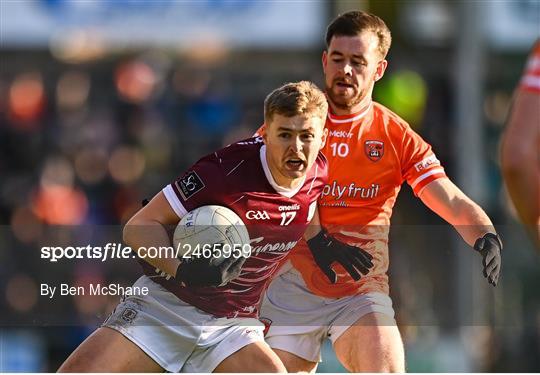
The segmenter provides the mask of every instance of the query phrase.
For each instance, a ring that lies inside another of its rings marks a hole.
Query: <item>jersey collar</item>
[[[302,180],[300,184],[299,184],[297,188],[291,189],[285,188],[277,184],[274,179],[269,168],[266,157],[266,145],[262,145],[260,149],[260,158],[264,173],[269,183],[274,188],[276,192],[288,198],[291,198],[301,189],[305,182],[306,176],[304,175]]]
[[[368,105],[359,111],[351,114],[343,115],[338,116],[331,113],[329,109],[327,116],[327,117],[330,122],[338,124],[341,123],[347,123],[356,121],[361,119],[367,115],[367,114],[371,109],[373,105],[374,104],[371,100]]]

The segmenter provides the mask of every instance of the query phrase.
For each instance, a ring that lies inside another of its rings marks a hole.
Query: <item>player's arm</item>
[[[506,131],[503,139],[501,151],[501,166],[506,186],[520,219],[525,225],[535,241],[536,245],[540,248],[540,197],[539,193],[540,179],[539,167],[540,123],[540,94],[528,91],[518,90],[510,114]]]
[[[139,257],[156,268],[174,277],[184,286],[206,287],[224,285],[239,275],[246,258],[242,257],[238,258],[230,257],[217,265],[211,264],[208,259],[203,257],[184,263],[174,256],[176,252],[157,252],[161,257],[148,257],[146,251],[150,247],[170,247],[171,243],[168,231],[178,224],[180,218],[171,207],[163,192],[160,192],[130,219],[124,228],[123,239],[130,247],[136,250]]]
[[[181,262],[175,257],[165,257],[165,254],[160,254],[164,257],[156,258],[148,257],[145,250],[150,247],[171,247],[171,242],[166,228],[170,228],[176,225],[180,219],[173,210],[162,192],[159,192],[152,200],[138,211],[128,222],[125,226],[123,232],[123,239],[126,244],[136,251],[138,256],[153,266],[170,275],[175,275]],[[175,254],[166,254],[170,256]]]
[[[500,271],[501,263],[500,251],[502,250],[502,244],[491,221],[482,208],[468,197],[451,181],[447,178],[440,178],[431,182],[420,191],[418,195],[424,204],[453,226],[470,246],[481,253],[483,257],[484,275],[492,285],[496,285]]]

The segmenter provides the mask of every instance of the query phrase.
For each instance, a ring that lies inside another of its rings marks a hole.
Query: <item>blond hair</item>
[[[324,120],[327,114],[328,106],[326,98],[322,91],[313,83],[308,81],[299,81],[301,82],[288,83],[274,90],[267,96],[264,102],[264,116],[266,124],[270,123],[274,115],[277,114],[289,117],[300,115],[308,117],[318,117]]]

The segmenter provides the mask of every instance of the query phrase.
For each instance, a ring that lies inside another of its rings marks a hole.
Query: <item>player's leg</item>
[[[123,298],[97,332],[84,342],[65,363],[60,370],[66,372],[76,371],[81,372],[141,372],[145,371],[160,372],[164,370],[170,372],[181,372],[201,340],[206,323],[212,319],[211,315],[205,313],[181,300],[144,275],[135,283],[134,287],[148,288],[148,293]]]
[[[296,372],[300,371],[311,372],[315,370],[321,357],[320,353],[323,340],[327,337],[329,325],[336,312],[332,309],[328,309],[326,301],[310,293],[305,285],[300,274],[293,269],[289,269],[273,279],[267,290],[261,306],[261,319],[267,326],[268,330],[265,336],[266,342],[278,355],[289,372]]]
[[[245,346],[222,361],[214,370],[214,372],[235,373],[241,373],[248,372],[257,373],[261,372],[270,373],[286,373],[287,370],[280,359],[264,341],[260,342],[256,342]]]
[[[359,319],[336,339],[334,343],[334,347],[337,357],[346,369],[352,372],[405,372],[404,350],[401,336],[394,319],[385,314],[377,312],[373,312],[363,316]]]
[[[101,327],[85,340],[68,358],[57,371],[60,372],[163,372],[162,368],[136,345],[126,338],[119,332],[106,327]]]
[[[284,350],[277,349],[273,349],[285,366],[288,372],[292,373],[295,372],[302,372],[315,373],[318,363],[318,362],[309,361],[294,354]]]

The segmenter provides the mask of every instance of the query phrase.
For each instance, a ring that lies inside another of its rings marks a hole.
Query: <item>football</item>
[[[208,259],[211,264],[217,265],[230,257],[249,257],[251,253],[250,238],[245,225],[240,217],[232,210],[223,206],[210,205],[199,207],[189,212],[181,219],[174,232],[173,243],[178,257],[183,261],[191,261],[200,258]]]

